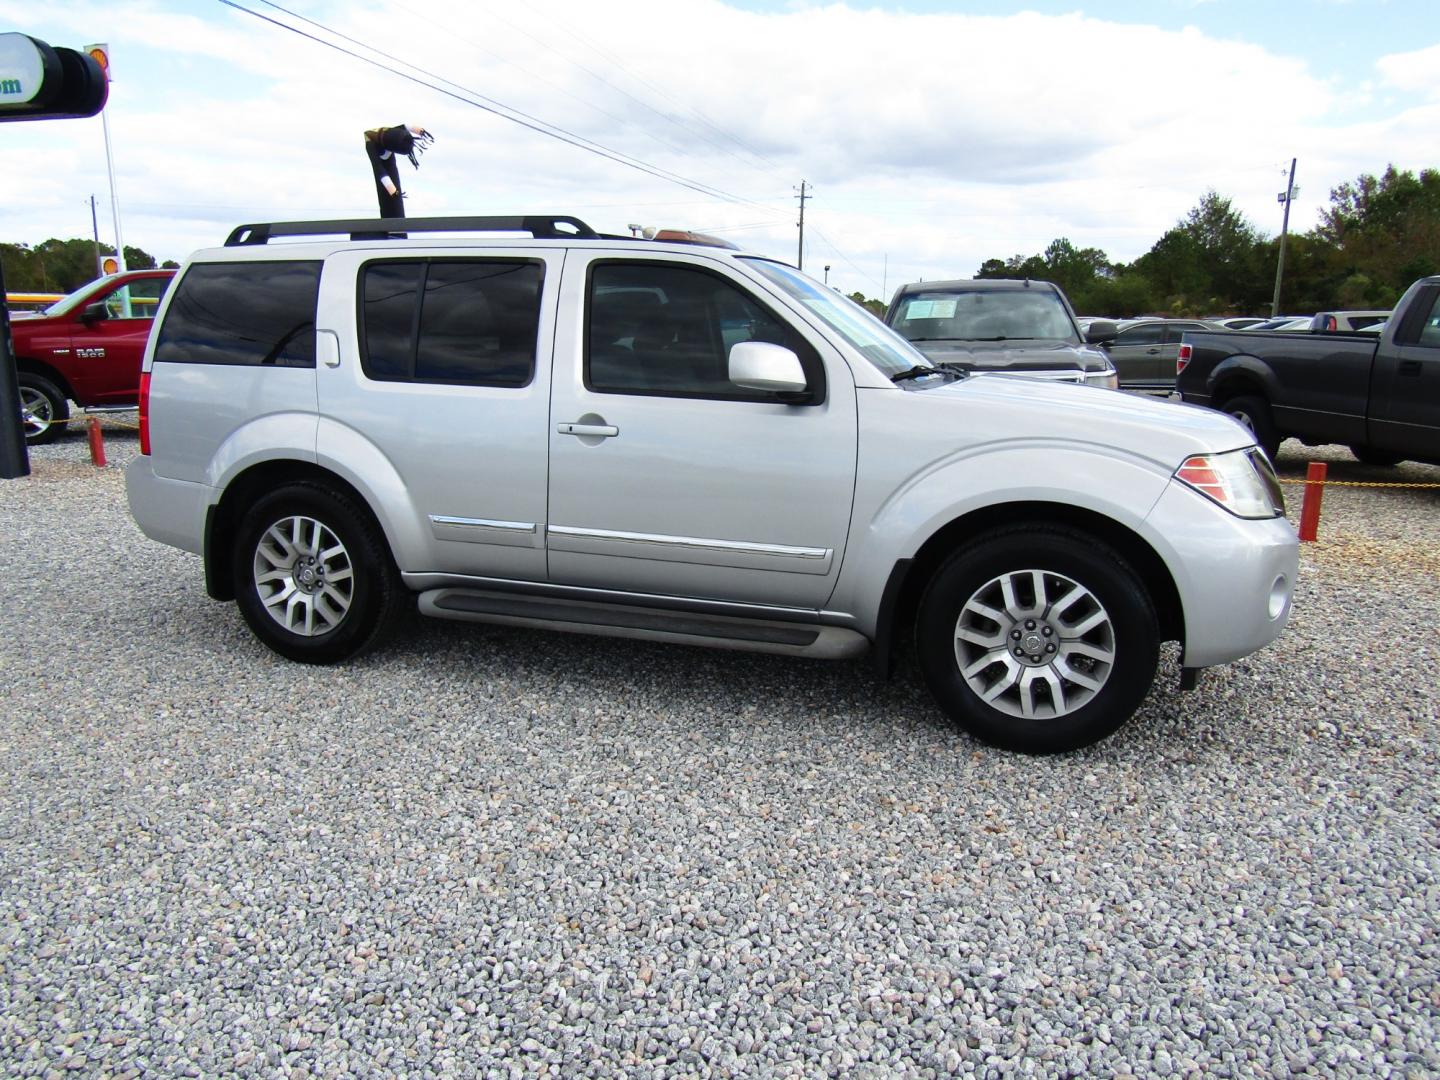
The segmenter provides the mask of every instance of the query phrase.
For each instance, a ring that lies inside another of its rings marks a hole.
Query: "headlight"
[[[1116,371],[1113,367],[1107,370],[1087,373],[1084,379],[1084,384],[1112,389],[1118,389],[1118,376]]]
[[[1175,478],[1239,517],[1253,519],[1278,517],[1284,514],[1283,494],[1268,459],[1260,449],[1252,448],[1219,454],[1196,455],[1189,458],[1176,470]]]

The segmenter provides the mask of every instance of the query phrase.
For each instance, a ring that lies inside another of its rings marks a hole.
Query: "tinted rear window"
[[[154,356],[156,362],[303,367],[315,366],[315,322],[321,261],[274,261],[192,265],[181,279],[159,331]]]
[[[367,264],[361,278],[362,369],[369,378],[382,381],[410,381],[510,387],[528,385],[534,370],[544,268],[540,262],[488,259],[381,260]]]

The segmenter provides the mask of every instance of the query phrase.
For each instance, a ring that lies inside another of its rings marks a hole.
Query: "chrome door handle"
[[[577,436],[614,437],[618,435],[618,427],[612,425],[577,423],[559,423],[556,429],[558,433]]]

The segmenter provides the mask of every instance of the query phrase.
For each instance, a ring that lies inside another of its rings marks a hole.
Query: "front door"
[[[77,314],[71,329],[71,347],[75,362],[71,366],[73,387],[78,401],[86,405],[131,404],[138,400],[141,366],[149,334],[161,299],[173,278],[167,276],[134,279],[87,300],[85,307],[98,302],[104,304],[105,317],[96,319]]]
[[[1375,448],[1440,462],[1440,287],[1434,287],[1416,296],[1414,304],[1424,309],[1423,317],[1405,316],[1392,344],[1381,344],[1378,350],[1369,421],[1370,441]]]
[[[817,609],[825,605],[838,575],[851,512],[857,451],[855,391],[845,362],[823,339],[797,329],[759,289],[718,260],[657,255],[641,260],[617,258],[615,252],[572,249],[567,262],[557,340],[550,432],[551,460],[548,547],[550,581],[625,592]],[[764,340],[789,347],[801,357],[809,385],[805,395],[783,396],[739,387],[728,380],[728,350],[744,340]]]

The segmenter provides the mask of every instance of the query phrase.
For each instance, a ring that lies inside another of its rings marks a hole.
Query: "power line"
[[[666,180],[702,194],[729,202],[748,205],[770,212],[770,208],[642,161],[571,132],[559,126],[524,113],[439,76],[418,65],[392,57],[375,48],[349,38],[313,20],[304,20],[335,36],[350,40],[368,51],[384,56],[462,91],[458,93],[393,67],[249,8],[233,0],[218,0],[223,4],[316,43],[538,133],[662,180]],[[269,0],[260,1],[295,18],[305,18]]]
[[[668,104],[673,104],[665,92],[642,78],[626,66],[625,62],[569,30],[561,27],[565,34],[598,55],[643,86],[655,93]],[[744,142],[722,129],[700,110],[687,104],[681,105],[698,118],[715,133],[732,142],[777,173],[781,172],[780,167]],[[660,112],[598,74],[572,60],[576,65],[596,79],[665,119],[700,137],[717,149],[743,160],[691,128],[681,125],[679,121]],[[547,47],[558,52],[520,27],[514,27]],[[508,25],[516,26],[501,17]],[[755,167],[746,161],[751,168]]]

